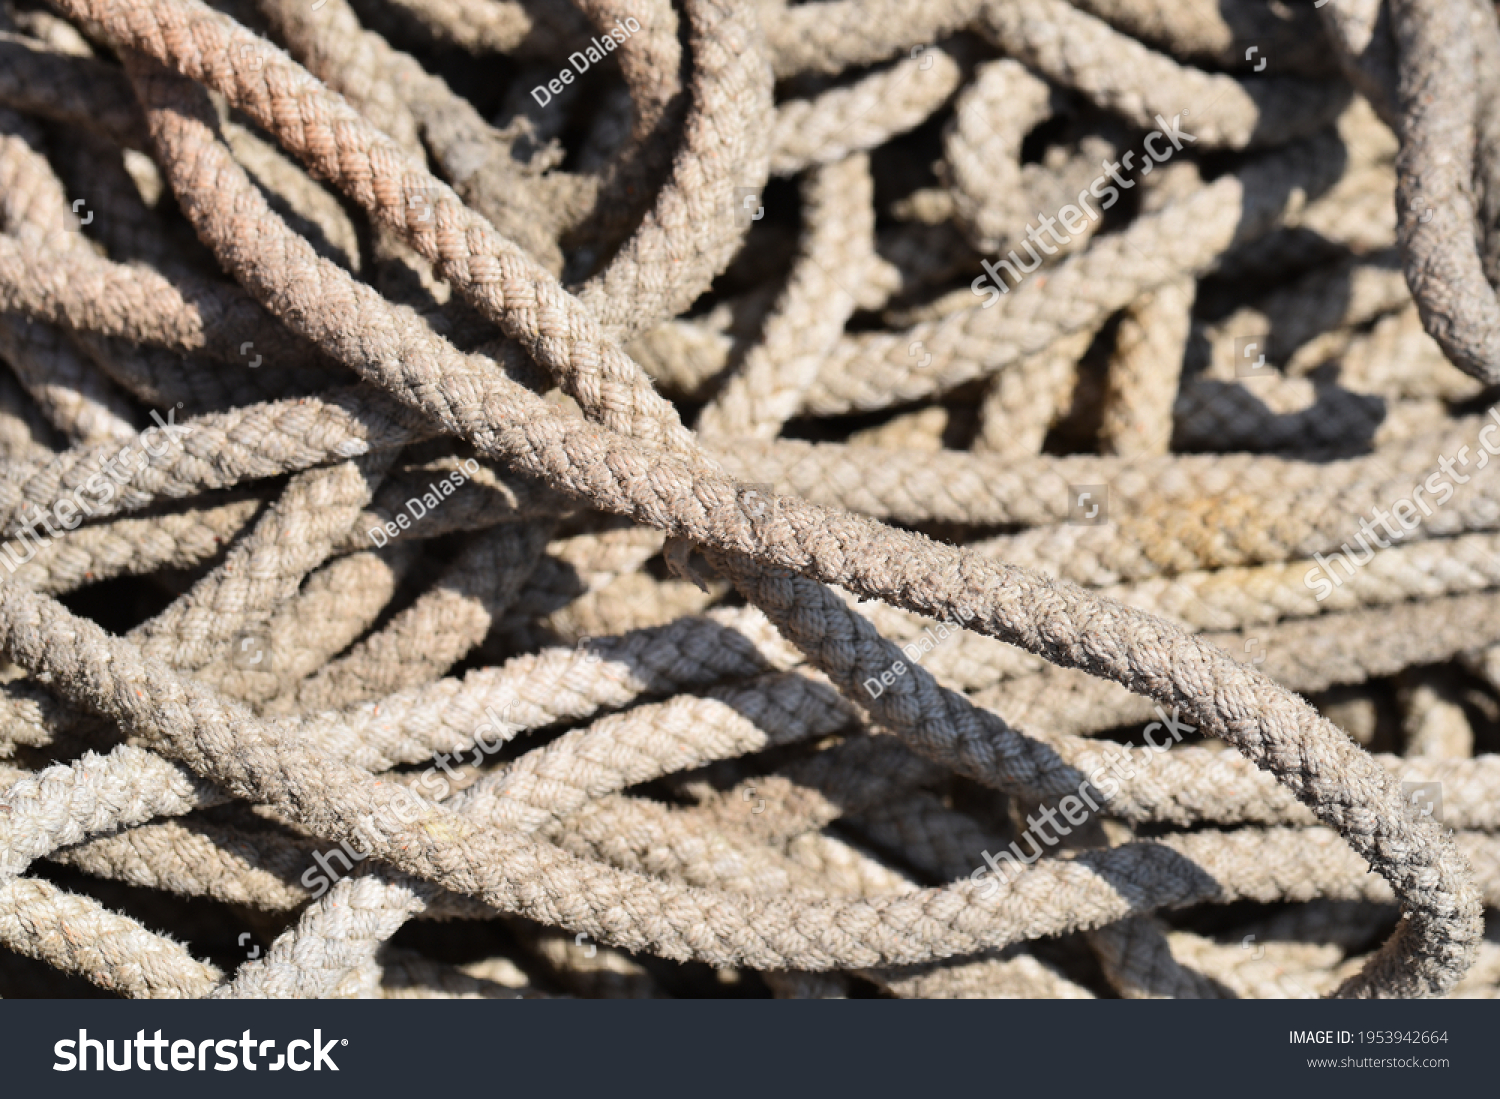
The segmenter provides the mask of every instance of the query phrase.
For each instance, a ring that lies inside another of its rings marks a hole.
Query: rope
[[[1493,995],[1495,966],[1481,911],[1500,902],[1500,779],[1490,747],[1500,646],[1486,321],[1500,249],[1495,13],[1479,0],[1286,8],[1250,1],[725,1],[369,0],[231,5],[243,24],[194,0],[53,0],[58,13],[0,10],[0,567],[0,946],[33,960],[0,968],[0,995],[70,974],[130,996],[637,997],[766,993],[786,998]],[[222,973],[180,944],[213,941],[191,899],[218,901],[271,949]],[[150,899],[139,921],[31,875],[38,858]],[[461,968],[391,941],[411,919],[445,920],[442,956],[484,959]]]

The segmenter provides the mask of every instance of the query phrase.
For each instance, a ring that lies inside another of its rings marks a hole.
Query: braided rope
[[[1077,89],[1099,105],[1115,110],[1144,129],[1154,124],[1154,115],[1190,111],[1194,136],[1210,145],[1240,148],[1253,143],[1278,144],[1316,131],[1342,109],[1347,95],[1337,84],[1319,84],[1293,77],[1241,81],[1192,69],[1148,48],[1062,0],[989,0],[984,8],[980,27],[1005,51],[1055,81]]]
[[[843,283],[858,285],[875,269],[873,187],[866,157],[858,155],[811,172],[805,189],[806,221],[800,257],[787,286],[765,325],[763,340],[700,416],[697,430],[711,437],[746,435],[773,439],[801,405],[804,392],[816,376],[820,359],[835,343],[860,300]]]
[[[1372,963],[1372,978],[1377,971],[1381,976],[1377,979],[1382,983],[1389,980],[1415,982],[1405,987],[1421,988],[1426,981],[1435,979],[1436,973],[1441,972],[1442,963],[1435,959],[1431,962],[1424,961],[1416,962],[1415,968],[1402,971],[1402,964],[1411,964],[1396,961],[1401,957],[1401,951],[1411,945],[1409,940],[1403,940],[1399,937],[1392,941],[1390,952],[1380,955],[1378,963]],[[708,543],[719,540],[713,536],[718,532],[714,532],[705,524],[690,521],[680,528],[684,534],[691,534],[696,540]],[[1211,727],[1216,733],[1223,729],[1223,735],[1228,735],[1231,740],[1237,739],[1233,734],[1241,730],[1226,727],[1215,713],[1194,715],[1205,719],[1205,725]],[[1031,643],[1045,649],[1056,659],[1062,655],[1055,643],[1039,644],[1041,638],[1037,638]],[[818,568],[818,555],[815,551],[803,559],[803,567],[811,566],[815,574],[819,571],[824,571]],[[929,599],[918,599],[917,603],[922,604],[921,608],[931,613],[939,609],[941,601],[929,601]],[[1359,836],[1354,840],[1367,850],[1376,854],[1377,866],[1382,860],[1378,854],[1379,842],[1366,847],[1363,841],[1365,837]],[[1165,692],[1167,698],[1176,701],[1189,702],[1188,692]],[[1346,767],[1360,767],[1357,755],[1340,762]],[[857,575],[867,583],[875,577],[859,568]],[[712,476],[706,473],[695,473],[690,475],[702,485],[704,479]],[[796,506],[784,503],[777,518],[784,518],[786,512]],[[1253,751],[1252,745],[1259,747],[1256,740],[1247,740],[1244,746]],[[1015,629],[1021,623],[1012,618],[1009,624],[1011,629]],[[1405,817],[1395,818],[1403,823],[1397,826],[1398,833],[1404,825]],[[1403,885],[1416,885],[1410,878],[1403,879]],[[1315,780],[1309,784],[1308,793],[1318,786]],[[970,617],[976,609],[966,606],[965,609]],[[891,534],[877,535],[875,537],[877,541],[882,537],[890,539]],[[1385,789],[1390,790],[1389,780],[1382,780]],[[316,326],[315,320],[313,325],[306,328],[310,335]],[[1266,729],[1264,711],[1262,711],[1262,728]],[[1400,870],[1392,866],[1391,872],[1399,876]],[[308,256],[302,263],[313,263],[312,257]],[[1374,835],[1378,837],[1383,830],[1377,827]],[[1342,815],[1335,812],[1331,815],[1338,820]],[[1024,636],[1025,630],[1017,631],[1018,636]],[[902,585],[907,590],[914,590],[910,585]],[[658,456],[657,462],[662,462],[667,460]],[[1414,922],[1406,926],[1416,927],[1418,923]],[[1454,950],[1465,949],[1455,944]],[[730,542],[731,547],[739,548],[734,542]],[[799,552],[792,560],[802,556]],[[1145,686],[1145,681],[1135,680]],[[1326,806],[1320,806],[1325,811],[1329,811]],[[838,521],[832,519],[830,526]],[[1274,757],[1271,764],[1275,768]],[[931,554],[932,550],[928,548],[927,553]],[[1229,666],[1239,671],[1234,665]],[[1388,797],[1395,797],[1391,794],[1387,794]],[[932,584],[929,578],[928,585]],[[860,585],[857,581],[855,587]],[[204,214],[209,213],[205,209]],[[1291,778],[1290,773],[1286,777]],[[834,577],[830,574],[829,579]],[[843,572],[842,567],[839,572]],[[1380,788],[1377,784],[1376,789]]]
[[[1500,116],[1491,111],[1500,26],[1486,0],[1284,8],[1248,0],[908,1],[333,0],[226,4],[244,26],[194,0],[53,0],[62,16],[0,7],[0,652],[0,944],[33,960],[0,968],[0,995],[68,972],[122,995],[441,997],[771,994],[787,997],[1494,995],[1494,958],[1479,913],[1500,898],[1495,727],[1497,548],[1483,319],[1500,253]],[[180,897],[215,900],[272,949],[225,975],[178,945],[220,940]],[[132,888],[141,922],[24,874],[36,858]],[[486,961],[458,969],[390,942],[414,918],[449,921],[443,946]]]

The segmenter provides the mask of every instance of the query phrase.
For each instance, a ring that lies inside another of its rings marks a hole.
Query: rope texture
[[[1493,70],[1500,25],[1480,0],[1296,7],[1202,0],[821,0],[811,3],[423,0],[234,4],[245,25],[195,0],[52,0],[56,13],[0,10],[0,653],[0,946],[120,996],[467,997],[712,995],[757,969],[749,988],[786,998],[1493,996],[1500,981],[1483,909],[1500,906],[1500,504],[1493,484],[1500,181]],[[196,899],[220,903],[270,948],[228,972],[194,955]],[[50,883],[37,860],[151,892],[162,916],[139,920]],[[390,942],[411,920],[438,920],[476,963],[457,968]]]

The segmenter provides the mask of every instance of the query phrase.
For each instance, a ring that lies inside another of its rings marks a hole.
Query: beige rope
[[[1496,962],[1479,913],[1500,898],[1500,771],[1488,749],[1500,710],[1500,571],[1483,321],[1500,242],[1493,67],[1500,27],[1481,0],[1443,7],[1136,0],[754,0],[413,0],[223,3],[239,23],[195,0],[54,0],[56,14],[0,6],[0,647],[0,940],[0,995],[93,986],[123,995],[442,997],[773,995],[790,998],[1494,995]],[[231,905],[268,952],[224,974],[179,944],[220,941],[191,898]],[[75,897],[27,873],[36,859],[113,884]],[[127,918],[101,901],[123,886],[139,901]]]

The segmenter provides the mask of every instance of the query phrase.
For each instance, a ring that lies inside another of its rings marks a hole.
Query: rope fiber
[[[26,958],[26,984],[148,998],[665,996],[1155,998],[1500,996],[1492,952],[1500,885],[1500,447],[1500,25],[1488,0],[1367,0],[1307,9],[1253,0],[525,0],[246,0],[0,0],[0,954]],[[54,884],[52,872],[126,884],[155,903],[147,920]],[[413,920],[440,920],[462,967],[391,940]],[[247,960],[242,931],[271,946]]]

